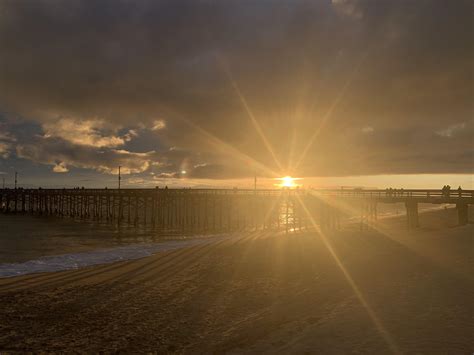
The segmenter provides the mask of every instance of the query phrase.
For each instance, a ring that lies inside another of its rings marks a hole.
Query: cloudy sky
[[[0,171],[10,184],[13,171],[18,171],[25,186],[113,185],[120,164],[126,184],[133,186],[160,184],[217,185],[226,182],[251,181],[255,173],[262,179],[289,175],[341,183],[359,181],[367,176],[403,176],[407,179],[425,177],[455,176],[472,185],[473,150],[473,2],[469,0],[258,0],[223,1],[149,0],[0,0]]]

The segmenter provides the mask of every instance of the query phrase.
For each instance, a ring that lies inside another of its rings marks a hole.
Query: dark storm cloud
[[[391,173],[470,172],[472,165],[472,2],[435,0],[403,1],[334,0],[330,1],[106,1],[0,0],[0,104],[2,109],[39,123],[46,132],[54,131],[58,136],[39,140],[33,151],[23,142],[17,142],[21,157],[49,164],[62,163],[110,172],[128,154],[138,154],[135,171],[149,170],[153,162],[167,174],[179,172],[185,165],[190,177],[217,178],[251,175],[260,161],[272,171],[280,170],[259,135],[248,114],[253,115],[268,139],[280,164],[286,169],[301,160],[295,175],[341,175]],[[140,149],[140,136],[129,137],[135,151],[127,151],[126,138],[116,132],[124,127],[151,130],[157,120],[163,120],[167,126],[155,133],[161,146],[178,147],[181,153],[168,149],[157,155],[140,156],[149,150]],[[98,155],[102,147],[84,146],[72,133],[62,134],[52,128],[65,123],[72,122],[66,129],[84,126],[84,122],[98,122],[85,134],[89,142],[109,142],[106,169]],[[106,125],[109,135],[100,130]],[[237,87],[245,102],[238,97]]]

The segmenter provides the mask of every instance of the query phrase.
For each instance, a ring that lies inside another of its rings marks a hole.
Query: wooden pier
[[[0,189],[0,213],[20,213],[45,216],[69,217],[74,219],[100,221],[129,226],[145,226],[161,230],[199,232],[232,231],[250,229],[266,229],[301,230],[316,222],[321,228],[334,229],[340,228],[342,216],[353,214],[355,207],[360,211],[361,229],[366,228],[377,220],[377,205],[383,203],[404,203],[406,207],[408,228],[415,228],[419,226],[418,213],[418,203],[441,204],[455,204],[458,210],[459,224],[468,224],[468,204],[474,204],[474,190],[452,191],[448,194],[440,190],[374,190],[342,189],[324,190],[302,189],[264,189],[258,190],[236,189],[43,189],[19,189]]]

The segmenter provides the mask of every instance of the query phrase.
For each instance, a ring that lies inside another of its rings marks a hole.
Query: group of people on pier
[[[400,197],[404,196],[404,190],[403,188],[399,189],[387,188],[386,191],[386,196],[389,197]],[[442,197],[449,198],[451,195],[451,186],[449,185],[444,185],[442,189],[441,188]],[[462,189],[460,185],[457,190],[459,198],[460,197],[462,196]]]
[[[451,189],[450,185],[444,185],[442,189],[442,193],[443,197],[449,198],[451,194]],[[459,197],[463,196],[462,195],[462,189],[460,185],[457,190],[458,192]]]
[[[390,197],[403,196],[404,190],[403,188],[399,189],[388,188],[387,187],[386,192],[387,197]]]

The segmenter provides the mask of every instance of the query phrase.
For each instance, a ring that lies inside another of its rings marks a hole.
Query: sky
[[[253,186],[255,174],[261,187],[272,186],[275,178],[287,175],[301,177],[305,186],[440,187],[446,183],[472,188],[473,147],[473,2],[469,0],[262,0],[258,1],[140,0],[0,0],[0,174],[11,187],[15,170],[19,172],[19,185],[32,187],[115,186],[120,165],[124,186],[135,187],[160,185],[202,187]]]

